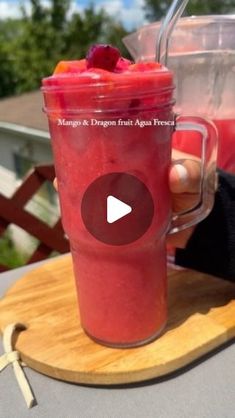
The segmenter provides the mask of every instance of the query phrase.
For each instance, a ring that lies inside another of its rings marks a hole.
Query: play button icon
[[[122,218],[128,214],[132,211],[132,208],[128,205],[113,196],[108,196],[107,201],[107,222],[110,223],[116,222],[118,220]]]
[[[135,176],[127,173],[119,172],[115,173],[110,173],[99,177],[88,186],[83,196],[81,206],[81,214],[83,222],[87,230],[98,240],[106,244],[113,245],[124,245],[133,242],[143,236],[151,225],[154,213],[154,204],[151,194],[145,184]]]

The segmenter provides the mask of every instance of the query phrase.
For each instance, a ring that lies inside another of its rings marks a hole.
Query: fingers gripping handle
[[[197,117],[180,117],[176,122],[176,131],[200,132],[201,136],[201,159],[200,168],[199,191],[199,198],[196,206],[185,211],[177,213],[173,213],[169,234],[175,233],[192,226],[204,219],[210,212],[213,206],[216,181],[216,162],[217,150],[218,134],[215,125],[207,120]],[[190,134],[189,139],[190,141]]]

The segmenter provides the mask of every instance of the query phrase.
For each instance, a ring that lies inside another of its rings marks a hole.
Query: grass
[[[14,268],[19,267],[25,264],[26,264],[27,256],[16,249],[12,240],[9,234],[7,233],[0,238],[0,264],[2,264],[10,268]]]
[[[13,240],[11,238],[9,233],[5,233],[4,236],[0,237],[0,264],[1,264],[8,267],[9,268],[15,268],[20,267],[26,264],[27,262],[27,258],[30,257],[15,247]],[[48,258],[52,258],[60,254],[56,251],[52,251]]]

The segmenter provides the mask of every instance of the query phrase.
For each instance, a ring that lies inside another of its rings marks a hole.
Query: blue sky
[[[126,27],[126,28],[130,30],[136,27],[142,26],[145,22],[144,17],[144,13],[142,9],[143,3],[144,5],[144,0],[94,0],[93,2],[97,10],[102,7],[111,15],[116,18],[118,17]],[[29,0],[0,0],[0,18],[15,17],[19,16],[19,6],[21,2],[25,5],[26,9],[30,12],[30,4]],[[90,3],[90,0],[71,0],[71,13],[76,10],[81,11]],[[48,4],[49,0],[41,0],[46,5]]]

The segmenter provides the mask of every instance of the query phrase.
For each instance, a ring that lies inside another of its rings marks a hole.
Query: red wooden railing
[[[53,182],[55,175],[55,173],[53,165],[40,165],[33,168],[19,187],[10,198],[4,196],[0,193],[0,238],[10,224],[13,224],[19,226],[31,235],[37,238],[41,242],[29,258],[26,264],[42,260],[49,256],[54,251],[61,253],[69,252],[69,243],[65,236],[60,219],[59,218],[54,226],[50,226],[35,216],[24,209],[24,207],[27,203],[37,192],[40,187],[47,181]],[[5,271],[9,269],[9,267],[0,264],[0,271]]]

